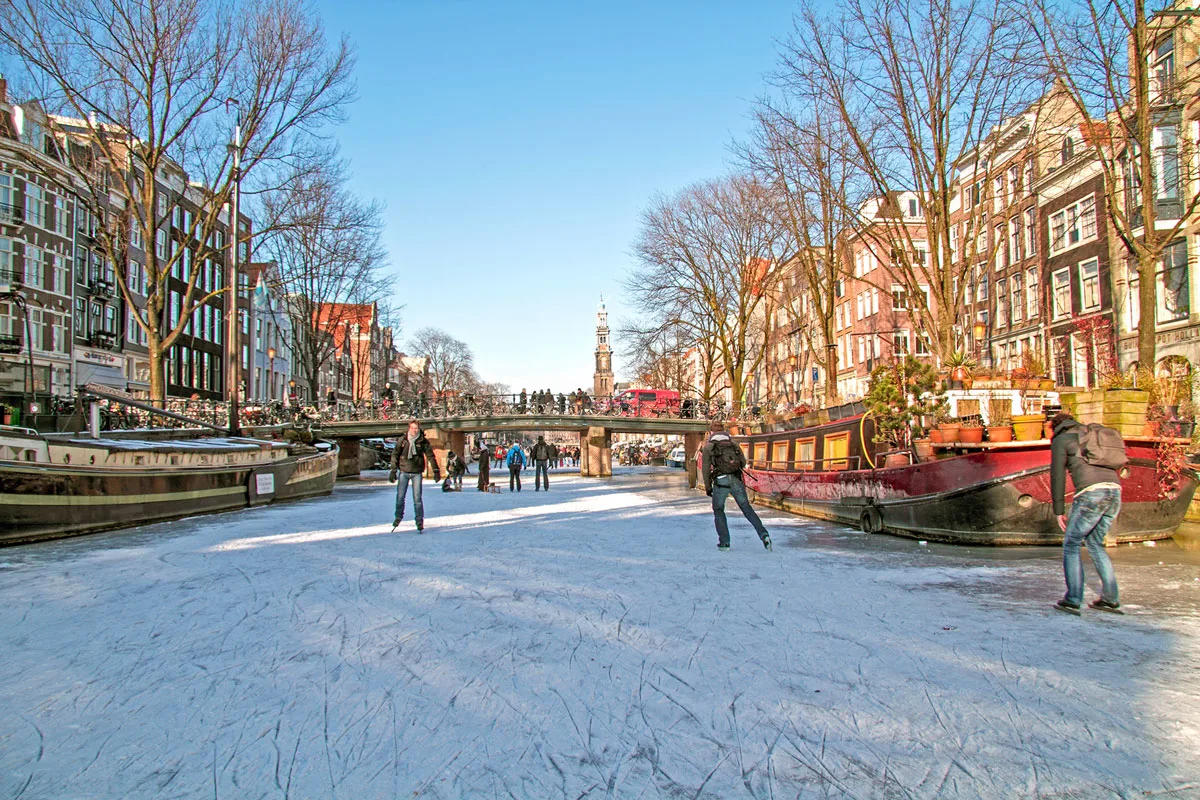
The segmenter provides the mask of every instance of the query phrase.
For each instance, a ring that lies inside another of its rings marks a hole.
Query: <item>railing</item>
[[[90,334],[87,340],[92,346],[98,347],[104,349],[114,349],[116,337],[115,333],[104,331],[97,331]]]
[[[22,352],[23,346],[22,338],[18,335],[0,334],[0,354],[18,354]]]
[[[6,203],[0,203],[0,224],[19,225],[23,223],[24,219],[24,209],[19,206]]]
[[[89,288],[89,292],[94,296],[103,297],[112,297],[114,294],[114,285],[108,280],[98,279],[93,282]]]
[[[873,468],[869,466],[864,467],[865,459],[861,456],[840,456],[818,459],[790,459],[786,460],[754,459],[749,460],[748,469],[786,473],[800,473],[816,471],[850,471]]]

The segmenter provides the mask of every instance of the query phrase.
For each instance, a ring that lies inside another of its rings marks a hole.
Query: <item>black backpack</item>
[[[1117,430],[1098,423],[1090,423],[1081,426],[1076,432],[1078,438],[1080,455],[1090,465],[1118,470],[1125,466],[1128,460],[1122,436]]]
[[[745,455],[740,447],[728,439],[721,439],[713,442],[712,451],[712,463],[711,467],[713,474],[718,476],[740,474],[746,465]]]

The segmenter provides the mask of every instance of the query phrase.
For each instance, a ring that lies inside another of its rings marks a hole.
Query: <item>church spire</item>
[[[593,384],[593,395],[597,397],[603,397],[611,395],[614,389],[611,355],[611,350],[606,306],[605,306],[602,294],[597,314],[595,365]]]

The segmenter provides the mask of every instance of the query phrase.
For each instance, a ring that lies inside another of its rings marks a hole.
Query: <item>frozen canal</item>
[[[609,483],[555,475],[553,492],[492,495],[427,493],[427,533],[390,532],[392,488],[383,481],[344,484],[331,499],[158,525],[134,531],[0,550],[0,798],[391,798],[1200,797],[1200,568],[1196,554],[1168,546],[1121,548],[1115,558],[1129,615],[1069,617],[1049,608],[1063,590],[1057,551],[962,551],[843,531],[831,526],[766,513],[777,547],[767,554],[734,511],[732,553],[718,554],[707,499],[681,490],[678,473],[626,471]]]

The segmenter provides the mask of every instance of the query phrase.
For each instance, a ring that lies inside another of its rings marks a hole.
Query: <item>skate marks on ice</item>
[[[963,600],[974,575],[788,547],[766,554],[738,514],[730,513],[734,550],[717,554],[707,498],[643,489],[634,475],[604,485],[563,477],[546,495],[427,494],[427,535],[351,535],[390,524],[392,490],[388,485],[339,493],[327,504],[284,506],[189,522],[186,534],[104,549],[76,539],[67,558],[29,557],[0,572],[0,599],[7,611],[0,664],[0,796],[59,797],[861,797],[1132,796],[1196,782],[1197,654],[1195,622],[1175,618],[1080,628],[1033,605],[998,608]],[[795,526],[767,515],[767,524],[781,543]],[[344,536],[271,539],[338,529]]]

